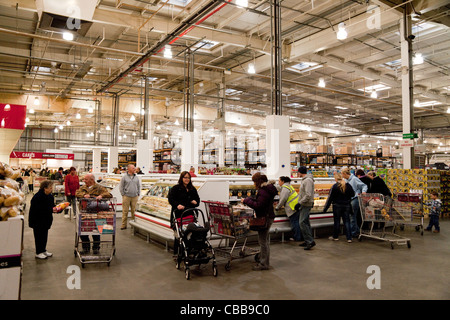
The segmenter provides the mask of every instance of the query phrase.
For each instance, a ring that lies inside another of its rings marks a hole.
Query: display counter
[[[168,201],[168,195],[171,187],[177,184],[179,175],[160,175],[152,177],[158,180],[150,184],[147,193],[143,193],[137,205],[137,209],[135,215],[135,220],[129,223],[135,228],[134,233],[138,230],[143,230],[147,232],[148,240],[153,236],[165,242],[167,249],[169,242],[173,241],[173,232],[170,226],[170,217],[171,207]],[[242,198],[256,195],[256,190],[250,176],[205,176],[192,177],[192,183],[197,190],[202,201],[218,201],[233,204],[238,204]],[[333,217],[332,213],[322,213],[329,191],[334,182],[334,178],[315,178],[315,204],[310,216],[311,224],[313,228],[333,224]],[[284,208],[275,211],[276,216],[270,231],[272,233],[281,233],[284,241],[284,233],[291,231],[289,220],[285,213]],[[293,178],[291,183],[298,193],[300,185],[301,178]],[[199,208],[205,213],[207,212],[204,203],[202,202]],[[278,196],[274,199],[278,201]]]

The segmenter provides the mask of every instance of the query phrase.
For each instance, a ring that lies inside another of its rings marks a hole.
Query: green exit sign
[[[403,134],[403,139],[413,139],[418,138],[418,137],[417,133],[406,133],[408,134]]]

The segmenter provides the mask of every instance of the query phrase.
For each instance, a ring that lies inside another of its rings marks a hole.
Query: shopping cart
[[[82,268],[85,264],[100,263],[105,263],[109,266],[112,259],[115,254],[115,241],[116,219],[116,198],[105,198],[99,200],[95,198],[82,198],[78,200],[78,211],[76,217],[75,244],[74,255],[79,258]],[[93,242],[91,247],[90,237],[92,237]]]
[[[231,268],[231,264],[232,260],[253,256],[255,257],[255,261],[259,262],[260,253],[259,249],[255,249],[247,246],[247,241],[249,233],[250,220],[254,217],[254,210],[248,207],[241,205],[231,205],[227,203],[207,201],[202,201],[205,203],[206,211],[211,221],[211,234],[219,237],[220,241],[215,250],[218,256],[222,256],[228,258],[228,261],[225,266],[225,270],[229,271]],[[230,240],[234,242],[230,246]]]
[[[424,219],[423,208],[423,195],[420,193],[399,193],[394,196],[394,199],[392,209],[392,215],[394,218],[395,224],[402,230],[404,230],[405,226],[410,226],[414,227],[416,231],[420,231],[423,236],[423,223]]]
[[[395,228],[396,226],[395,221],[396,215],[392,215],[392,205],[393,201],[392,198],[377,193],[359,194],[359,201],[362,221],[359,238],[358,238],[360,242],[363,237],[389,242],[393,250],[394,248],[394,244],[405,245],[409,248],[411,247],[410,239],[401,236],[395,233]]]

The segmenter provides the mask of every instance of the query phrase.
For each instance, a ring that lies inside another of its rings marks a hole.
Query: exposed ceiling
[[[104,100],[119,94],[122,103],[135,105],[120,108],[123,125],[135,129],[136,125],[125,120],[133,113],[138,117],[142,102],[144,76],[151,79],[151,106],[163,110],[170,104],[169,114],[181,116],[185,83],[185,53],[189,47],[194,53],[195,105],[215,110],[221,105],[219,86],[225,85],[225,111],[261,117],[272,113],[270,100],[271,76],[270,43],[270,1],[249,0],[247,8],[239,8],[233,0],[75,0],[73,6],[61,5],[56,0],[0,0],[0,94],[20,94],[32,99],[37,96],[46,98],[47,107],[37,107],[29,125],[54,125],[70,119],[73,126],[93,125],[96,117],[75,119],[76,113],[87,114],[87,107],[81,110],[79,101]],[[289,115],[294,128],[307,128],[315,132],[330,131],[335,136],[352,136],[362,134],[388,134],[402,131],[400,40],[399,25],[403,8],[400,0],[282,0],[283,76],[283,115]],[[414,127],[423,130],[428,137],[449,137],[450,119],[450,78],[449,73],[450,55],[449,2],[440,0],[407,0],[413,15],[414,52],[421,52],[425,62],[414,66],[414,98],[423,106],[414,108]],[[103,124],[111,123],[111,107],[104,101],[101,118]],[[348,39],[338,41],[336,33],[341,22],[346,23]],[[68,26],[72,28],[73,41],[63,40],[62,33]],[[164,58],[162,49],[170,43],[173,54],[173,59]],[[64,106],[57,116],[51,108],[66,101],[75,102]],[[248,64],[255,64],[256,74],[247,74]],[[307,138],[307,132],[300,129],[295,138]],[[81,20],[63,18],[80,14]],[[371,97],[372,88],[377,89],[377,98]],[[318,85],[319,79],[325,80],[325,88]],[[162,123],[165,119],[162,115],[155,118]]]

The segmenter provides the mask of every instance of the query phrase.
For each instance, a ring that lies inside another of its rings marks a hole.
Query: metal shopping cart
[[[115,254],[115,241],[116,219],[116,198],[105,198],[99,200],[95,198],[83,198],[78,200],[78,211],[76,217],[75,244],[74,255],[79,258],[82,268],[85,264],[100,263],[105,263],[109,266],[112,259]],[[90,238],[92,236],[92,248]]]
[[[396,226],[395,221],[396,215],[392,215],[392,209],[393,199],[377,193],[359,194],[359,201],[362,221],[359,238],[359,242],[364,237],[389,242],[393,250],[394,248],[394,244],[405,245],[409,248],[411,247],[410,239],[396,234],[395,229]]]
[[[423,236],[423,223],[424,219],[423,208],[423,195],[420,193],[399,193],[394,196],[392,211],[392,215],[394,218],[395,224],[402,230],[404,230],[405,226],[410,226],[414,227],[416,231],[420,231]]]
[[[255,256],[255,261],[259,262],[260,253],[259,249],[252,248],[247,246],[247,242],[249,231],[250,221],[254,216],[254,210],[248,207],[241,205],[236,205],[234,206],[227,203],[207,201],[204,201],[207,213],[211,221],[211,234],[220,237],[219,245],[215,248],[215,252],[220,255],[229,259],[225,266],[225,270],[229,271],[231,268],[231,261],[235,259],[244,258],[250,256]],[[230,246],[230,240],[234,242]]]

